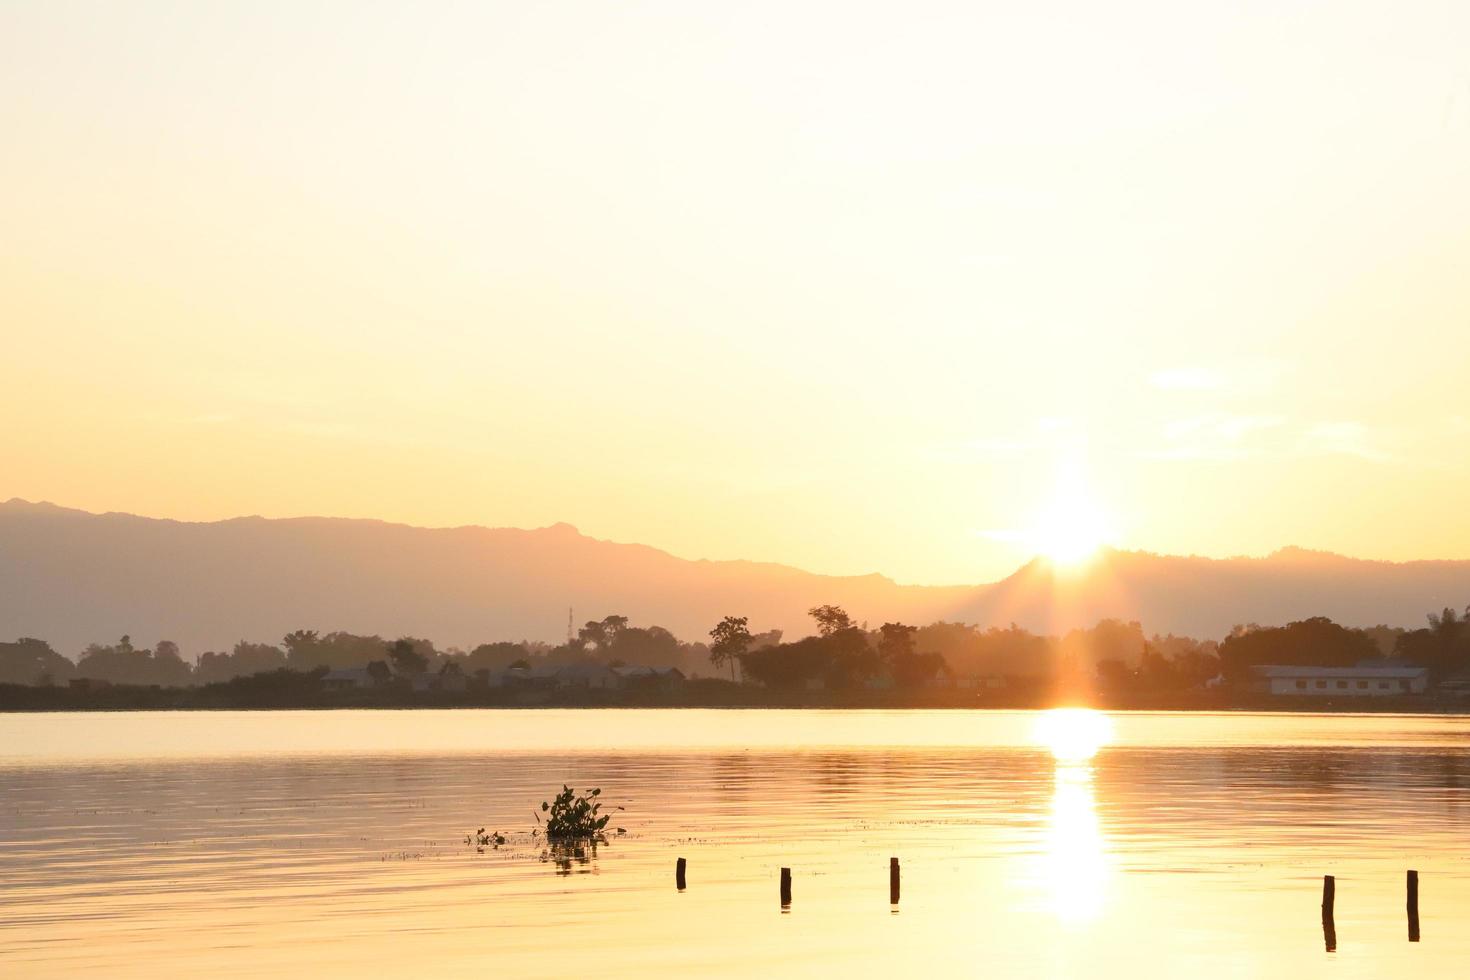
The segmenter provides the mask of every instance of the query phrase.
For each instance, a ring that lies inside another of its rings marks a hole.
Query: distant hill
[[[1141,621],[1148,633],[1175,633],[1219,640],[1237,623],[1276,625],[1320,614],[1349,626],[1424,626],[1427,612],[1449,606],[1462,610],[1470,600],[1470,561],[1417,561],[1402,563],[1363,560],[1296,548],[1284,548],[1266,557],[1215,559],[1108,550],[1078,573],[1059,572],[1042,560],[1032,561],[1001,582],[975,590],[957,612],[957,619],[973,622],[1015,622],[1034,630],[1060,631],[1107,617]]]
[[[684,560],[647,546],[599,541],[563,524],[532,530],[482,528],[427,529],[367,520],[241,518],[203,524],[104,514],[14,500],[0,505],[0,640],[36,635],[72,657],[86,644],[129,633],[137,644],[172,638],[189,654],[227,648],[239,639],[274,641],[296,628],[423,636],[443,647],[503,639],[561,640],[570,606],[578,623],[613,613],[628,615],[636,625],[660,624],[687,640],[699,640],[723,614],[747,615],[754,631],[779,628],[794,636],[808,632],[807,607],[825,602],[843,605],[858,621],[925,623],[939,618],[1058,631],[1109,616],[1141,620],[1147,630],[1219,638],[1236,622],[1279,623],[1321,613],[1350,625],[1420,625],[1427,610],[1470,602],[1470,561],[1386,563],[1287,549],[1265,558],[1204,559],[1109,551],[1081,573],[1063,574],[1036,560],[997,584],[932,588],[900,585],[882,576],[823,576],[768,562]]]
[[[562,640],[570,606],[578,624],[614,613],[629,616],[634,625],[662,625],[686,640],[701,640],[723,615],[749,615],[752,629],[805,633],[810,606],[830,602],[843,605],[860,618],[927,621],[959,603],[969,589],[901,586],[879,575],[847,577],[822,576],[775,564],[683,560],[650,547],[596,540],[564,524],[534,530],[473,528],[427,529],[367,520],[242,518],[201,524],[84,511],[14,500],[0,505],[0,639],[29,635],[49,640],[58,651],[74,656],[88,643],[130,634],[137,644],[172,638],[188,654],[229,648],[238,638],[272,641],[297,628],[424,636],[443,648],[503,639]]]

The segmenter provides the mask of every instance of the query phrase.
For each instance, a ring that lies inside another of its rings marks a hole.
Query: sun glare
[[[1031,543],[1034,550],[1055,564],[1063,566],[1075,566],[1086,562],[1114,537],[1113,531],[1106,517],[1090,493],[1080,474],[1070,470],[1059,474],[1054,495],[1037,517],[1031,535]]]

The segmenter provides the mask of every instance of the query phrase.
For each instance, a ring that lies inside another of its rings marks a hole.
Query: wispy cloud
[[[1209,413],[1168,422],[1163,429],[1165,445],[1141,452],[1143,458],[1170,461],[1226,461],[1243,459],[1259,451],[1261,447],[1249,445],[1255,436],[1284,425],[1287,420],[1282,416]]]
[[[1167,424],[1164,431],[1167,438],[1174,439],[1203,436],[1231,442],[1239,442],[1252,433],[1276,427],[1285,423],[1285,417],[1270,415],[1240,415],[1224,413],[1211,413],[1178,420]]]
[[[1302,447],[1310,452],[1349,456],[1377,463],[1391,462],[1392,455],[1375,445],[1375,432],[1368,426],[1358,421],[1333,421],[1317,423],[1307,428],[1303,434]]]

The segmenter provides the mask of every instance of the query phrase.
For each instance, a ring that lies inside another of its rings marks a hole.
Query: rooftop
[[[1290,665],[1261,665],[1250,668],[1258,676],[1269,678],[1359,679],[1413,679],[1427,674],[1427,668],[1414,666],[1390,667],[1378,666],[1322,667]]]

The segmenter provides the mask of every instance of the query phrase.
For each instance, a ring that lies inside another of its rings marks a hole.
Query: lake
[[[0,973],[8,977],[237,975],[382,976],[466,975],[557,976],[921,974],[1062,977],[1218,977],[1451,975],[1470,961],[1470,719],[1455,716],[934,711],[424,710],[382,711],[0,714]],[[564,784],[600,787],[624,833],[581,855],[545,852],[532,814]],[[1420,871],[1422,941],[1406,941],[1405,871]],[[1336,876],[1336,949],[1326,951],[1319,908],[1324,873]],[[463,838],[481,826],[507,834],[507,845],[479,852]],[[901,859],[901,900],[890,904],[889,857]],[[792,868],[792,902],[780,906],[777,876]],[[688,888],[675,889],[676,858],[688,859]]]

